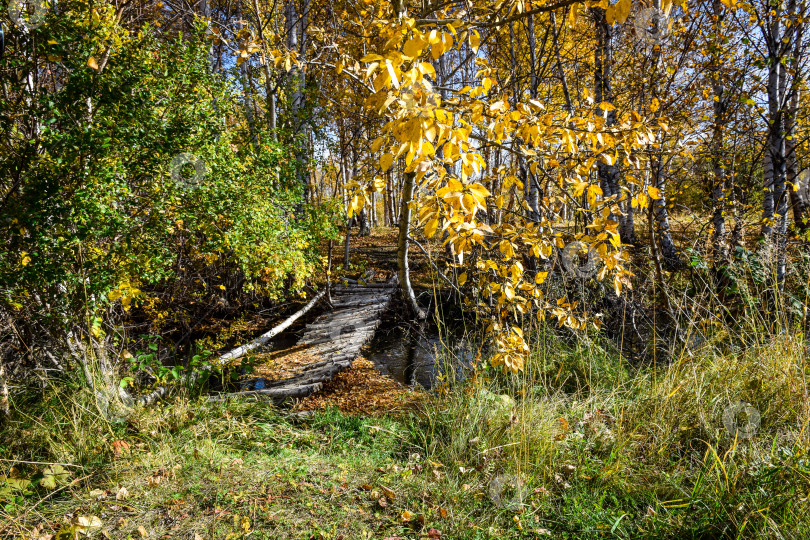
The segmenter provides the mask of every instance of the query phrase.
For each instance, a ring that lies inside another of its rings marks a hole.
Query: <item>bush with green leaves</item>
[[[314,247],[321,238],[334,234],[336,210],[328,206],[316,208],[302,204],[302,187],[296,183],[294,153],[263,135],[260,144],[253,144],[246,128],[240,99],[228,77],[210,72],[209,43],[202,26],[185,36],[168,37],[152,28],[125,28],[116,20],[112,5],[92,7],[81,0],[60,4],[60,16],[49,16],[41,27],[25,32],[12,27],[0,68],[7,77],[0,101],[0,125],[6,135],[0,143],[0,178],[5,179],[0,225],[5,241],[0,248],[0,299],[8,326],[25,345],[42,344],[43,335],[58,340],[81,334],[101,337],[115,305],[128,308],[169,283],[182,280],[202,291],[213,288],[212,282],[200,278],[210,266],[234,295],[249,291],[272,296],[298,291],[321,264]]]

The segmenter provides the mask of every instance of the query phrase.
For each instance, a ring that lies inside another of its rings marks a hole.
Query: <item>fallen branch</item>
[[[260,336],[249,343],[236,348],[220,356],[215,362],[222,364],[245,355],[260,347],[266,343],[271,339],[289,327],[298,319],[307,312],[322,299],[326,292],[326,288],[314,297],[300,310],[280,324],[276,326],[266,333]]]
[[[324,297],[327,289],[323,289],[302,308],[278,325],[249,343],[233,349],[214,360],[213,364],[222,365],[255,350],[265,344],[274,337],[288,328],[297,320],[306,313]],[[135,397],[129,394],[123,389],[118,390],[122,401],[129,406],[135,405],[148,406],[153,404],[159,399],[166,397],[170,391],[180,385],[188,384],[193,385],[202,378],[209,375],[211,368],[207,367],[198,371],[182,375],[176,382],[177,384],[170,386],[162,386],[147,394]]]

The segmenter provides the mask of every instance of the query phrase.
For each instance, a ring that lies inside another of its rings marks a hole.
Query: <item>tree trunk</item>
[[[781,21],[779,17],[773,17],[766,39],[769,55],[769,65],[767,90],[768,102],[769,132],[767,153],[770,159],[770,177],[765,178],[766,193],[763,203],[763,234],[776,247],[776,277],[777,287],[781,288],[784,282],[788,196],[786,189],[786,148],[784,106],[787,74],[781,61],[784,53]]]
[[[410,204],[413,196],[415,185],[415,172],[407,172],[404,176],[401,200],[399,222],[398,253],[398,273],[401,290],[403,297],[415,313],[418,319],[425,319],[427,316],[426,312],[418,305],[410,280],[410,272],[408,259],[410,224],[411,213]]]
[[[613,99],[611,66],[613,54],[612,45],[612,27],[606,20],[605,8],[593,8],[592,12],[595,19],[597,44],[594,56],[594,83],[595,103],[605,102],[612,103]],[[599,181],[605,198],[614,197],[619,209],[619,214],[611,213],[609,218],[617,222],[620,237],[623,243],[636,244],[635,232],[632,226],[632,221],[628,223],[621,211],[621,205],[622,193],[619,186],[620,182],[620,173],[617,163],[608,164],[599,160],[597,164]],[[616,108],[606,112],[605,128],[613,127],[617,122]]]
[[[726,229],[725,219],[726,195],[728,188],[724,151],[726,116],[728,106],[721,71],[721,61],[719,53],[714,52],[712,59],[711,73],[714,96],[714,123],[712,127],[712,153],[713,167],[711,184],[712,202],[713,206],[712,223],[713,229],[712,244],[715,272],[727,263],[727,246],[725,241]],[[712,4],[716,23],[715,38],[721,35],[724,9],[720,0],[714,0]]]
[[[306,200],[308,196],[309,185],[307,173],[308,155],[306,130],[308,123],[305,117],[305,107],[304,78],[296,64],[294,62],[287,76],[289,98],[288,111],[293,130],[296,162],[296,173],[297,183],[301,186],[303,199]],[[309,8],[309,0],[304,0],[300,17],[293,1],[289,0],[285,7],[285,24],[287,32],[287,47],[298,52],[299,61],[305,60],[307,42],[306,38],[307,22],[307,16]]]
[[[653,169],[653,185],[659,190],[660,198],[652,200],[652,212],[654,220],[656,224],[656,235],[660,248],[661,255],[665,266],[670,270],[674,270],[680,267],[680,259],[671,236],[670,227],[668,219],[668,211],[666,205],[666,180],[663,168],[662,158],[659,153],[650,161]]]
[[[798,232],[806,232],[810,223],[810,201],[808,197],[808,180],[802,178],[796,150],[796,123],[801,87],[798,73],[791,86],[791,94],[786,117],[786,174],[789,185],[790,203],[793,215],[794,226]],[[794,69],[800,62],[801,58],[804,54],[802,39],[804,32],[804,22],[798,24],[794,43],[793,56]]]
[[[357,220],[359,228],[358,236],[369,236],[371,232],[370,223],[369,224],[368,213],[364,207],[357,216]]]

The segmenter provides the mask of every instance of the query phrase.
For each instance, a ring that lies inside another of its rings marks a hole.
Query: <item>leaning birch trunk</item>
[[[280,333],[288,328],[297,320],[306,313],[323,298],[326,293],[326,288],[314,297],[300,310],[281,323],[262,335],[245,345],[236,348],[220,356],[215,362],[223,364],[240,357],[259,348]]]
[[[400,210],[399,232],[398,243],[398,273],[400,285],[403,297],[413,310],[419,320],[427,318],[426,312],[418,305],[410,280],[410,274],[408,258],[410,223],[411,214],[410,203],[413,198],[415,174],[414,172],[407,172],[404,176]]]
[[[264,334],[246,344],[231,350],[214,360],[214,364],[223,365],[232,360],[236,359],[257,349],[288,328],[297,320],[306,313],[325,296],[328,289],[324,289],[309,301],[304,307]],[[119,387],[119,394],[123,403],[128,406],[148,406],[165,397],[175,388],[181,385],[192,385],[209,374],[210,368],[183,375],[177,380],[177,384],[170,386],[162,386],[147,394],[139,396],[132,396],[123,389]]]

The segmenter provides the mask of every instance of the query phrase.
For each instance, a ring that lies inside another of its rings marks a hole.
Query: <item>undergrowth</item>
[[[16,538],[70,537],[78,533],[111,538],[467,538],[810,538],[810,467],[807,460],[808,403],[804,351],[801,339],[787,334],[736,353],[720,353],[708,345],[665,366],[632,367],[621,361],[606,345],[584,338],[565,348],[552,330],[539,330],[527,370],[512,377],[481,367],[464,381],[445,380],[419,410],[395,416],[352,416],[333,409],[310,414],[254,401],[214,402],[188,394],[134,413],[120,422],[109,422],[80,381],[62,380],[19,394],[0,432],[1,535]]]

